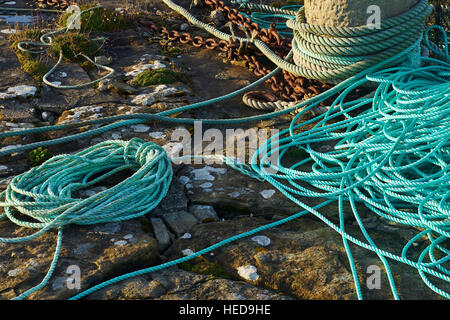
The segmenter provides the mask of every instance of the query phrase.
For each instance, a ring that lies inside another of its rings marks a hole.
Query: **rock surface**
[[[185,233],[198,223],[197,219],[193,215],[186,211],[177,211],[173,212],[170,212],[164,215],[163,218],[172,232],[179,236],[183,235]]]
[[[164,251],[170,246],[171,242],[170,232],[169,231],[161,218],[150,218],[153,232],[157,241],[158,241],[158,247],[160,252]]]
[[[270,245],[264,246],[248,237],[217,249],[211,254],[207,255],[207,259],[223,267],[225,271],[232,279],[245,281],[252,285],[270,290],[299,299],[357,299],[348,261],[340,236],[314,219],[304,218],[259,234],[271,239]],[[241,218],[241,219],[196,225],[191,231],[192,238],[188,240],[178,239],[165,255],[170,259],[180,256],[180,252],[186,248],[193,251],[198,251],[220,241],[272,222],[259,218]],[[420,297],[431,299],[438,298],[425,285],[415,270],[402,264],[391,262],[390,264],[395,276],[397,288],[402,299],[416,299]],[[366,271],[368,266],[376,265],[384,270],[377,257],[366,250],[352,247],[355,260],[364,297],[371,299],[392,299],[386,274],[382,270],[381,289],[370,290],[365,284],[369,275]],[[408,239],[410,231],[397,230],[396,233],[370,230],[370,233],[376,243],[384,247],[388,242],[395,253],[401,251],[400,238]],[[354,228],[348,227],[348,233],[356,232]],[[446,285],[441,282],[441,287]]]

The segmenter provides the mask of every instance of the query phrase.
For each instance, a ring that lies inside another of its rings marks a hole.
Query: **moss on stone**
[[[89,32],[93,31],[100,32],[111,32],[123,30],[128,29],[131,25],[130,19],[116,12],[106,8],[96,8],[81,15],[81,32]],[[60,16],[58,23],[62,27],[67,27],[67,20],[70,15],[69,13],[65,13]],[[88,5],[83,5],[80,7],[81,11],[97,6],[93,4]]]
[[[216,221],[214,218],[210,217],[208,218],[206,218],[201,221],[203,223],[217,222]]]
[[[159,69],[149,69],[142,72],[136,76],[132,82],[137,85],[145,87],[146,86],[164,84],[170,84],[175,82],[180,81],[184,82],[184,77],[182,73],[178,73],[166,68],[161,68]]]
[[[205,275],[209,275],[213,277],[228,279],[231,277],[227,274],[225,272],[221,266],[201,256],[194,259],[190,262],[186,262],[179,264],[179,267],[184,270],[196,273]]]
[[[52,157],[52,155],[48,149],[46,148],[38,147],[40,148],[35,149],[28,153],[27,157],[28,161],[29,164],[34,167],[40,165],[44,162]]]
[[[70,32],[55,37],[51,46],[49,47],[48,52],[55,57],[59,57],[59,52],[62,51],[63,57],[66,61],[72,62],[85,63],[86,59],[79,54],[83,54],[91,58],[92,58],[99,52],[100,48],[97,43],[93,41],[87,36],[83,34]]]
[[[268,249],[262,247],[258,247],[254,250],[259,254],[260,253],[264,253],[268,252]]]
[[[18,59],[22,66],[23,70],[27,73],[34,79],[38,82],[41,82],[44,76],[49,70],[49,69],[46,65],[41,62],[37,61],[31,54],[20,52],[22,53],[17,53],[17,55]]]
[[[26,29],[15,33],[12,33],[9,38],[9,40],[13,43],[12,47],[15,43],[16,44],[15,48],[16,47],[18,42],[28,40],[33,41],[37,41],[41,37],[42,33],[39,29]]]

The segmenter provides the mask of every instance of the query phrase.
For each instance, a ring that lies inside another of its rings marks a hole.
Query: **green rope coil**
[[[40,284],[22,293],[14,299],[20,300],[43,288],[48,282],[56,267],[62,244],[63,227],[70,224],[86,225],[126,220],[142,216],[152,211],[167,194],[173,175],[171,163],[162,147],[133,137],[130,141],[106,141],[72,155],[61,155],[53,157],[41,165],[13,178],[6,190],[0,194],[0,206],[4,207],[5,213],[0,215],[0,219],[7,218],[17,225],[40,230],[28,236],[12,238],[0,237],[0,243],[18,243],[34,239],[51,229],[57,228],[58,232],[56,249],[49,270]],[[114,186],[86,199],[73,196],[77,191],[88,188],[124,170],[135,171],[131,176]],[[17,217],[18,212],[29,218],[25,220]],[[39,222],[28,222],[30,218]]]

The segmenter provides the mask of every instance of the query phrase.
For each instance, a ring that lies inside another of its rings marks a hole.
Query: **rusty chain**
[[[242,59],[246,61],[246,67],[250,69],[256,76],[261,77],[267,75],[272,71],[263,65],[261,61],[265,57],[254,47],[250,44],[244,48],[238,43],[232,40],[228,42],[223,40],[218,41],[213,38],[204,39],[202,36],[193,36],[186,32],[180,32],[176,30],[168,30],[165,26],[160,27],[156,23],[143,19],[139,19],[140,24],[162,37],[164,37],[171,41],[178,41],[182,44],[191,45],[197,48],[203,47],[210,50],[217,49],[226,53],[229,60],[236,59]],[[256,23],[245,17],[236,9],[232,9],[225,5],[223,1],[215,0],[204,0],[205,4],[209,5],[214,10],[218,10],[222,12],[226,18],[234,24],[239,25],[246,29],[252,36],[258,38],[269,46],[280,57],[285,58],[291,48],[291,40],[281,36],[277,32],[274,24],[268,29],[263,29]],[[271,89],[275,93],[281,98],[286,101],[297,101],[313,97],[331,88],[331,85],[325,83],[296,76],[284,70],[282,73],[272,77],[265,82]],[[324,101],[320,105],[325,106],[328,101]]]

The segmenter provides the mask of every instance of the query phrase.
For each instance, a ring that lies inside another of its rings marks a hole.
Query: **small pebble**
[[[265,199],[269,199],[270,198],[275,194],[275,190],[264,190],[260,192],[261,196]]]
[[[183,251],[182,249],[182,254],[186,256],[187,256],[191,255],[195,253],[193,250],[189,249],[184,249]]]

